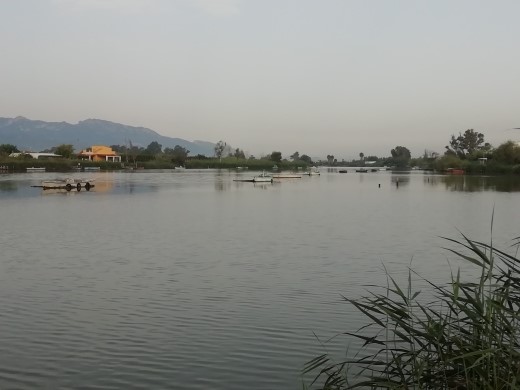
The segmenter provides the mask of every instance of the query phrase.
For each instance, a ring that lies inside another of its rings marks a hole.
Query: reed
[[[472,281],[463,281],[459,270],[447,285],[440,285],[426,281],[433,291],[429,298],[422,299],[420,291],[414,291],[412,283],[413,270],[409,270],[407,287],[402,288],[392,277],[388,276],[388,285],[382,288],[381,293],[372,293],[359,299],[343,298],[367,318],[367,326],[348,334],[362,341],[362,347],[354,356],[339,362],[327,353],[317,356],[305,365],[304,374],[312,373],[313,381],[309,388],[318,389],[349,389],[353,388],[384,389],[515,389],[520,387],[520,263],[517,256],[520,238],[516,238],[513,243],[514,254],[494,248],[492,242],[488,244],[474,241],[463,235],[459,240],[444,238],[452,247],[446,249],[460,259],[477,268],[477,277]]]

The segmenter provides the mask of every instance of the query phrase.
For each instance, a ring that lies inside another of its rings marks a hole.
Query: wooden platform
[[[83,187],[87,191],[88,191],[95,186],[93,180],[81,179],[66,179],[62,180],[52,180],[42,181],[42,185],[33,186],[31,187],[35,187],[42,188],[43,190],[56,189],[60,189],[68,191],[75,189],[80,192]]]

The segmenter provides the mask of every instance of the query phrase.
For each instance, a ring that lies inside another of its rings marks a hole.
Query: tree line
[[[326,160],[318,162],[318,164],[332,166],[361,166],[365,165],[384,166],[399,168],[407,168],[416,166],[420,168],[442,171],[450,167],[455,168],[461,168],[476,172],[486,166],[492,171],[505,173],[514,168],[513,172],[520,173],[520,143],[509,140],[496,147],[485,141],[485,135],[472,129],[468,129],[456,135],[452,135],[445,147],[443,155],[433,151],[426,149],[421,157],[412,158],[410,150],[404,146],[397,146],[390,150],[390,157],[365,156],[363,152],[359,153],[359,159],[337,161],[333,155],[328,155]]]
[[[314,161],[311,157],[298,151],[291,154],[287,160],[280,151],[274,151],[270,154],[258,158],[262,160],[292,166],[308,166],[312,165],[333,166],[362,166],[366,165],[405,168],[416,166],[421,168],[443,170],[449,167],[471,169],[478,162],[485,162],[495,166],[504,165],[512,166],[520,165],[520,144],[509,140],[495,148],[485,140],[485,135],[472,129],[468,129],[450,138],[442,156],[438,153],[428,150],[420,157],[412,158],[410,150],[406,146],[398,145],[391,149],[389,156],[381,157],[359,153],[359,159],[338,161],[332,154],[326,156],[325,160]],[[114,151],[122,155],[125,162],[134,164],[154,161],[160,163],[171,163],[184,166],[188,160],[205,160],[205,164],[212,158],[204,155],[190,156],[190,150],[178,145],[164,148],[156,141],[151,142],[147,147],[134,146],[129,140],[126,145],[110,145]],[[221,165],[225,159],[226,166],[239,162],[244,165],[250,165],[252,161],[257,160],[255,156],[247,155],[241,148],[232,148],[225,141],[221,140],[215,144],[213,158],[217,159]],[[75,158],[73,145],[63,144],[43,151],[57,154],[67,158]],[[16,145],[6,144],[0,144],[0,157],[6,157],[13,153],[20,152]]]

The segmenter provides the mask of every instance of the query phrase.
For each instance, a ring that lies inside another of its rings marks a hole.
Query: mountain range
[[[146,148],[151,142],[155,141],[162,145],[163,149],[167,147],[172,148],[178,145],[189,150],[191,155],[201,154],[208,156],[214,155],[214,143],[203,141],[189,141],[182,139],[163,136],[148,128],[131,126],[98,119],[89,119],[81,121],[76,124],[72,124],[65,122],[48,122],[37,120],[31,120],[24,117],[0,118],[0,144],[12,144],[17,146],[19,150],[37,152],[63,144],[72,144],[76,152],[94,145],[127,145],[130,141],[132,145]]]

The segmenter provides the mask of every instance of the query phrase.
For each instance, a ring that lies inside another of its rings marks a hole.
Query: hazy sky
[[[356,157],[360,154],[385,156],[397,145],[407,146],[416,157],[426,149],[442,152],[451,135],[470,128],[483,132],[489,142],[496,145],[508,139],[520,140],[520,131],[508,130],[520,126],[520,1],[433,0],[429,1],[311,0],[0,0],[0,117],[26,116],[31,119],[74,122],[93,117],[153,129],[161,134],[190,140],[223,141],[256,155],[281,151],[286,158],[295,151],[315,157],[333,154],[339,159]]]

